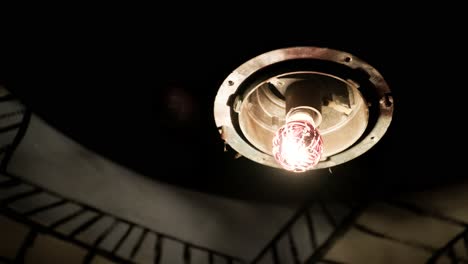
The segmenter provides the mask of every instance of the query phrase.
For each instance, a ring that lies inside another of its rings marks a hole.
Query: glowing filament
[[[318,131],[311,122],[303,120],[295,120],[288,122],[278,130],[273,140],[273,148],[272,153],[277,162],[285,169],[296,172],[303,172],[317,165],[321,157],[323,150],[323,141],[321,136]]]

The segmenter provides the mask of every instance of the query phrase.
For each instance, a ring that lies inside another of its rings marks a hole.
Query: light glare
[[[321,136],[318,131],[311,122],[303,120],[296,120],[288,122],[277,131],[273,140],[273,148],[272,152],[275,159],[284,169],[296,172],[303,172],[312,168],[317,165],[321,157],[323,150],[323,141]]]

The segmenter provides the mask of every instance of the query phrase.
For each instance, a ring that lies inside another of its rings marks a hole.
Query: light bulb
[[[277,162],[285,169],[296,172],[303,172],[312,168],[317,165],[321,157],[323,150],[323,141],[321,136],[315,126],[312,118],[301,118],[300,114],[294,118],[286,119],[286,124],[279,128],[274,137],[272,153]]]

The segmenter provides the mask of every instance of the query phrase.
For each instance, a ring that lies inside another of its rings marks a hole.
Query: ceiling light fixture
[[[391,121],[393,113],[393,100],[388,85],[378,71],[368,64],[348,53],[331,49],[312,47],[295,47],[271,51],[258,56],[246,62],[232,72],[221,85],[215,100],[214,109],[215,121],[224,141],[240,154],[258,163],[297,172],[334,166],[348,161],[362,154],[372,147],[385,133]]]

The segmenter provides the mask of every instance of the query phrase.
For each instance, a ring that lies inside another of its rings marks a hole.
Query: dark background
[[[82,144],[115,161],[155,179],[190,188],[238,198],[283,201],[302,199],[316,193],[333,197],[357,198],[431,188],[463,180],[463,174],[456,172],[454,157],[446,148],[463,144],[456,142],[458,130],[449,119],[462,108],[461,84],[454,79],[460,68],[454,63],[459,57],[456,36],[425,23],[404,23],[400,26],[391,23],[385,28],[381,22],[370,19],[365,23],[353,23],[346,19],[336,27],[327,22],[279,20],[266,16],[249,21],[236,16],[238,23],[228,26],[221,22],[232,17],[222,17],[204,23],[189,19],[179,27],[169,21],[160,21],[155,25],[106,22],[98,24],[48,27],[32,26],[27,31],[15,30],[3,42],[0,81],[36,113],[58,129]],[[225,153],[213,119],[213,102],[220,84],[229,73],[245,61],[264,52],[279,48],[305,45],[328,47],[349,52],[366,61],[380,71],[389,84],[395,101],[394,118],[388,132],[380,142],[368,152],[356,159],[328,170],[319,170],[297,175],[260,165],[244,158],[233,160],[233,153]]]

